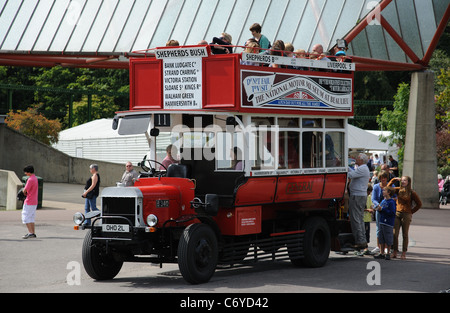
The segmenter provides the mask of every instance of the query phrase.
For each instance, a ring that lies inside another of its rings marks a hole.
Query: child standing
[[[396,203],[393,197],[395,193],[395,189],[391,187],[384,187],[383,192],[384,200],[375,208],[380,214],[380,219],[379,224],[380,230],[378,235],[378,239],[381,247],[380,254],[373,257],[379,259],[385,258],[386,260],[390,260],[389,248],[393,243],[393,230],[395,221],[396,209]]]
[[[364,214],[363,216],[365,228],[366,241],[369,243],[370,241],[370,224],[372,220],[373,205],[372,200],[371,194],[373,190],[372,184],[370,182],[368,185],[367,194],[366,209],[364,210]],[[367,255],[371,254],[368,248],[368,247],[364,249],[363,254]]]

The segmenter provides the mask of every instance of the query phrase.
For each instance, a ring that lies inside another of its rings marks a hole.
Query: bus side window
[[[279,136],[279,169],[290,169],[299,168],[299,161],[300,157],[299,152],[299,147],[300,133],[293,131],[280,131]]]
[[[311,131],[312,132],[306,131],[308,132],[303,132],[302,137],[302,162],[303,168],[318,168],[323,167],[323,163],[322,158],[323,154],[322,143],[323,132]]]
[[[258,127],[255,132],[252,132],[250,139],[250,147],[253,147],[250,155],[250,159],[252,163],[252,170],[273,169],[275,168],[275,163],[274,152],[275,146],[271,143],[275,141],[273,137],[274,137],[276,133],[272,131],[267,127],[263,125]]]
[[[325,135],[325,149],[326,167],[335,167],[342,166],[343,159],[344,155],[344,132],[327,132]]]
[[[243,133],[218,132],[216,137],[215,148],[216,170],[239,171],[243,171],[245,167],[244,166],[244,156],[242,147],[243,147]]]

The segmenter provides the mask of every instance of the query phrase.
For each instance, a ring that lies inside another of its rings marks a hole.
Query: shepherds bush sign
[[[206,47],[190,47],[188,48],[182,48],[160,49],[155,50],[156,57],[163,60],[163,89],[164,109],[202,109],[202,57],[208,57]]]

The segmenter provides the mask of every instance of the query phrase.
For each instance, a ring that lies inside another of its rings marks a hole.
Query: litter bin
[[[42,208],[43,192],[43,178],[38,176],[36,176],[36,177],[38,181],[38,204],[37,209],[38,209]],[[29,177],[30,176],[24,176],[23,175],[22,180],[24,187],[26,183]]]

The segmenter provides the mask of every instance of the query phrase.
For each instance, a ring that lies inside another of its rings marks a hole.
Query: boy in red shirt
[[[35,215],[38,204],[38,181],[34,173],[34,167],[30,165],[24,168],[24,172],[26,176],[29,176],[23,191],[26,198],[23,205],[22,216],[22,222],[27,225],[28,233],[22,237],[23,239],[36,238],[35,231]]]

